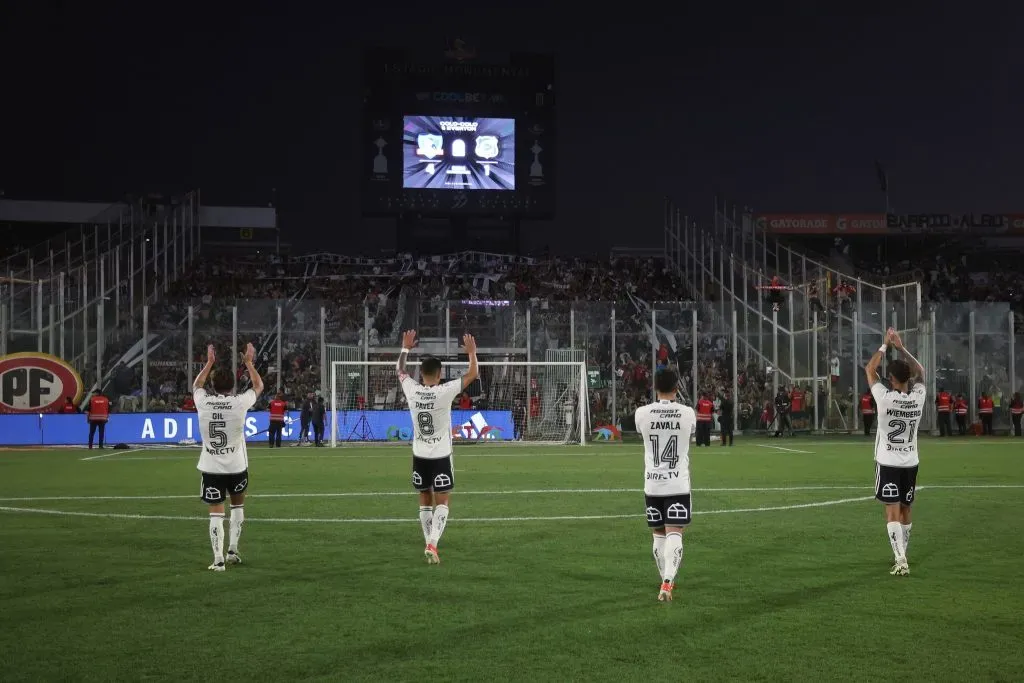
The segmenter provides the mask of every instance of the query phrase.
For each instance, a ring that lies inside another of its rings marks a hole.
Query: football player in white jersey
[[[424,556],[429,564],[439,564],[438,545],[449,515],[449,501],[454,482],[451,410],[453,401],[475,381],[478,375],[475,338],[468,334],[463,336],[463,345],[469,359],[469,368],[461,378],[441,384],[442,362],[434,357],[423,357],[420,366],[420,383],[406,373],[406,363],[409,353],[416,345],[416,331],[408,331],[403,334],[402,346],[397,365],[400,383],[408,403],[413,425],[413,457],[412,478],[413,486],[419,493],[419,513],[425,544]]]
[[[203,389],[215,364],[215,353],[213,345],[208,346],[207,361],[193,383],[193,392],[202,443],[202,449],[197,468],[201,473],[201,498],[209,507],[209,535],[214,557],[209,569],[215,571],[225,571],[223,526],[225,497],[230,499],[229,541],[227,563],[241,564],[238,545],[244,519],[244,500],[248,482],[245,424],[247,411],[252,408],[263,389],[263,381],[254,365],[255,349],[251,343],[247,345],[243,360],[253,387],[240,394],[234,394],[235,381],[230,368],[221,368],[212,374],[213,395]]]
[[[886,341],[872,357],[865,369],[866,378],[877,407],[878,424],[875,447],[876,474],[875,479],[875,497],[885,505],[887,535],[894,555],[894,563],[890,575],[905,576],[909,574],[907,553],[912,525],[911,508],[914,499],[919,461],[918,432],[926,401],[925,370],[904,346],[897,332],[891,328],[887,332]],[[889,363],[886,371],[890,385],[888,389],[880,382],[878,370],[889,345],[902,356]]]
[[[653,553],[662,582],[658,597],[658,601],[671,601],[675,579],[683,558],[683,530],[690,523],[692,511],[689,466],[689,448],[691,436],[696,432],[696,414],[692,408],[676,402],[677,375],[673,370],[664,369],[657,372],[655,378],[656,402],[636,409],[635,424],[644,442],[646,518],[653,535]]]

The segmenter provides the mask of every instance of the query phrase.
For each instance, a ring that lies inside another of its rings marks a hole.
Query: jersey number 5
[[[228,437],[225,430],[226,426],[226,422],[220,421],[211,421],[209,425],[210,447],[217,449],[226,447],[228,442]]]
[[[650,435],[649,438],[651,442],[653,455],[653,464],[656,468],[662,463],[667,464],[670,469],[675,469],[679,461],[678,448],[678,436],[672,435],[666,442],[663,449],[660,446],[660,440],[658,435]]]

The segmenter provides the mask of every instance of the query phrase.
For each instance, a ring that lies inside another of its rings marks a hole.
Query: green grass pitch
[[[566,447],[468,446],[456,450],[456,486],[439,566],[425,565],[407,447],[251,449],[249,500],[241,550],[245,565],[209,573],[210,551],[194,451],[149,449],[129,452],[70,450],[0,452],[0,681],[307,681],[1024,681],[1024,501],[1024,450],[1019,439],[924,439],[907,578],[893,578],[881,506],[872,500],[873,471],[871,439],[806,437],[788,440],[742,440],[734,447],[690,448],[695,519],[685,536],[685,556],[673,604],[656,602],[659,581],[643,516],[642,455],[637,443]]]

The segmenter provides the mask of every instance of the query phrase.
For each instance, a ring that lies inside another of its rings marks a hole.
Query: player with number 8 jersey
[[[463,337],[463,345],[469,357],[469,368],[459,379],[441,383],[442,365],[441,360],[429,356],[422,359],[420,365],[421,382],[417,382],[406,371],[406,362],[409,354],[416,344],[416,331],[408,331],[403,334],[402,347],[397,365],[400,384],[408,404],[413,426],[413,455],[412,482],[419,495],[421,525],[426,545],[424,555],[429,565],[440,563],[437,546],[445,528],[449,513],[450,492],[454,487],[453,451],[451,411],[453,401],[476,380],[478,373],[475,339],[468,334]]]
[[[697,418],[693,408],[675,402],[678,377],[673,370],[659,370],[655,377],[656,402],[636,409],[635,425],[643,440],[645,459],[645,478],[644,487],[647,523],[653,534],[653,554],[662,581],[658,597],[658,601],[671,601],[676,575],[681,565],[683,553],[682,533],[690,522],[692,513],[690,492],[689,457],[690,438],[696,432]]]

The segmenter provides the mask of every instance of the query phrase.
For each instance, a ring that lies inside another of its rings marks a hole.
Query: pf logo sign
[[[83,392],[82,380],[74,368],[62,360],[51,355],[39,353],[16,353],[0,357],[0,413],[43,413],[59,411],[68,396],[76,403],[80,400]]]

